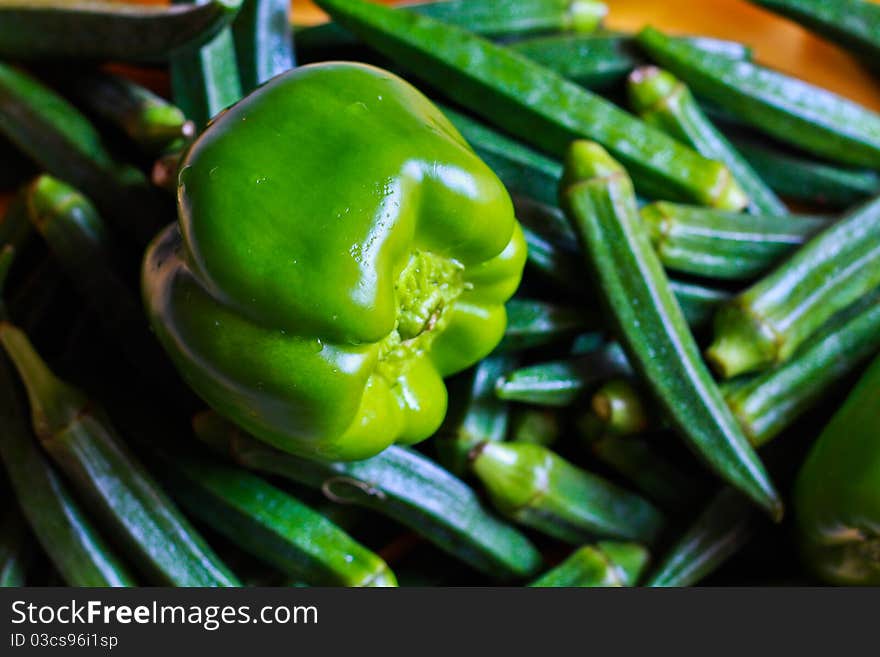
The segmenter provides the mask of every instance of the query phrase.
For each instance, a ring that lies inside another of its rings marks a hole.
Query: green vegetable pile
[[[316,0],[333,22],[292,30],[286,0],[223,0],[155,6],[94,2],[0,0],[0,186],[8,198],[0,227],[0,461],[0,586],[358,586],[515,584],[540,587],[832,584],[880,584],[880,115],[839,96],[755,63],[747,45],[699,36],[671,36],[649,26],[632,35],[604,30],[605,5],[591,0],[449,0],[391,8],[361,0]],[[863,0],[757,0],[873,62],[880,51],[880,5]]]

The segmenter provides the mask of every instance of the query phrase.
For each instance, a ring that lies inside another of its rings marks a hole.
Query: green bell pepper
[[[147,251],[143,268],[143,293],[154,330],[187,381],[214,409],[261,439],[291,453],[321,460],[355,460],[370,457],[393,443],[413,444],[433,434],[445,416],[447,394],[442,378],[466,368],[490,353],[502,338],[506,323],[504,303],[518,287],[526,255],[525,242],[506,189],[438,109],[411,85],[386,71],[360,64],[330,63],[302,67],[277,77],[216,118],[192,146],[182,164],[178,188],[179,222],[162,232]]]

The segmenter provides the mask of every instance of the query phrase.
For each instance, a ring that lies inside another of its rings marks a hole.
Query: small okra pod
[[[834,315],[880,285],[880,197],[864,204],[816,235],[790,258],[749,288],[721,307],[716,316],[714,340],[707,351],[707,357],[720,375],[727,378],[777,365],[788,360],[798,347]]]
[[[468,456],[472,449],[484,441],[500,441],[506,438],[509,416],[509,405],[495,396],[495,381],[515,366],[516,359],[508,355],[489,355],[473,368],[450,383],[449,398],[449,409],[445,420],[438,433],[436,443],[439,462],[456,475],[461,476],[467,471]]]
[[[761,461],[748,442],[701,357],[698,347],[688,327],[638,213],[632,184],[624,169],[596,143],[581,141],[572,144],[567,157],[561,199],[569,219],[580,236],[587,261],[597,278],[619,339],[626,350],[631,366],[638,372],[672,426],[717,475],[741,490],[777,519],[782,516],[782,503]]]
[[[17,369],[29,397],[33,427],[39,442],[87,503],[89,509],[98,515],[122,545],[126,554],[154,583],[181,586],[238,586],[238,581],[201,538],[118,436],[105,415],[81,391],[57,378],[42,360],[22,331],[7,322],[0,324],[0,342]]]
[[[753,279],[772,268],[815,234],[831,223],[830,217],[747,215],[714,211],[697,207],[658,202],[642,208],[640,212],[661,262],[667,270],[711,278],[727,280],[742,280]]]
[[[595,545],[586,545],[576,550],[565,560],[530,583],[529,587],[626,587],[635,585],[649,560],[649,553],[643,546],[633,543],[600,542]]]
[[[601,317],[591,317],[582,309],[570,306],[562,306],[540,300],[513,298],[506,303],[507,317],[507,325],[504,337],[496,350],[505,352],[522,350],[549,344],[599,326],[601,322]]]
[[[749,198],[749,212],[776,215],[788,214],[788,208],[764,182],[746,161],[703,113],[687,86],[668,72],[653,66],[637,68],[629,77],[628,86],[630,102],[636,112],[642,119],[692,147],[704,156],[724,163]]]
[[[602,537],[651,543],[658,535],[664,523],[663,515],[648,501],[598,476],[577,467],[541,445],[522,443],[483,443],[472,452],[471,468],[486,490],[495,507],[505,516],[519,523],[566,542],[580,544],[596,537]]]
[[[625,376],[631,373],[627,359],[623,351],[616,342],[605,344],[586,354],[564,360],[542,363],[525,367],[508,373],[497,380],[495,391],[499,399],[549,406],[567,406],[572,404],[592,387],[613,377]]]
[[[743,496],[726,486],[716,495],[691,526],[667,554],[645,584],[654,587],[684,587],[696,584],[713,572],[743,546],[752,535],[756,519],[754,509]]]
[[[880,289],[836,315],[816,334],[806,341],[786,363],[751,377],[746,377],[725,383],[721,388],[726,401],[754,446],[760,446],[770,441],[791,424],[805,411],[813,405],[830,389],[880,348]]]
[[[194,455],[158,450],[163,478],[168,484],[170,492],[188,512],[250,554],[280,570],[287,575],[314,585],[359,587],[366,586],[396,586],[395,576],[380,557],[357,542],[332,522],[292,496],[245,470],[220,463],[204,454]]]
[[[627,436],[641,433],[648,429],[651,421],[650,412],[641,393],[632,382],[626,379],[618,378],[606,382],[592,395],[591,404],[593,411],[602,422],[604,426],[606,435]]]

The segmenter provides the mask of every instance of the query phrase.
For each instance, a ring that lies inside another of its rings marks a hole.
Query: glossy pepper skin
[[[381,69],[359,64],[336,62],[303,67],[277,77],[219,116],[194,143],[182,164],[178,192],[179,223],[164,230],[149,247],[143,266],[143,292],[148,313],[158,337],[191,387],[219,412],[263,440],[291,453],[320,460],[352,460],[370,457],[393,443],[416,443],[436,431],[446,412],[444,377],[467,367],[485,356],[500,342],[506,323],[504,304],[519,285],[526,254],[525,242],[505,187],[432,103],[405,81]]]

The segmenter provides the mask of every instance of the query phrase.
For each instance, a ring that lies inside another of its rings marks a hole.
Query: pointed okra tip
[[[634,69],[628,78],[627,85],[628,94],[631,106],[636,113],[641,114],[650,111],[668,99],[682,87],[681,82],[672,74],[656,66],[643,66]]]
[[[625,169],[598,143],[585,140],[578,140],[571,143],[564,158],[564,170],[561,185],[562,190],[596,179],[606,178],[625,173]]]
[[[469,458],[472,471],[482,484],[498,508],[503,512],[512,513],[527,505],[536,495],[536,470],[541,467],[545,460],[545,449],[537,445],[524,443],[520,444],[487,441],[480,444],[472,450]]]
[[[623,580],[622,585],[627,586],[635,586],[648,564],[650,557],[648,550],[642,545],[635,543],[604,541],[597,544],[598,548],[614,566],[618,568]]]

